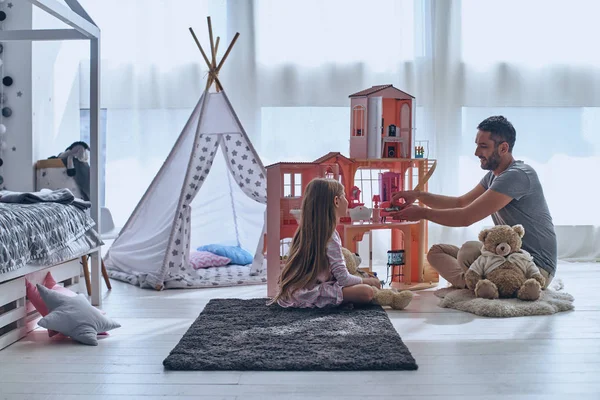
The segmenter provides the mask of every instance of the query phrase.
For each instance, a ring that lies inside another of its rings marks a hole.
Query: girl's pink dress
[[[298,289],[293,292],[287,299],[279,299],[278,304],[283,307],[308,308],[321,308],[329,306],[336,306],[341,304],[343,299],[342,288],[362,283],[362,279],[349,273],[345,263],[342,251],[342,244],[338,233],[335,230],[333,235],[327,246],[327,254],[329,261],[329,271],[318,278],[317,282],[309,287]]]

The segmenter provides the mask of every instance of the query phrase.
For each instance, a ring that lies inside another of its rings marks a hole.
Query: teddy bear
[[[373,303],[383,307],[388,306],[395,310],[402,310],[410,303],[413,297],[413,293],[409,291],[396,291],[392,289],[380,289],[374,288],[374,292]],[[343,247],[342,251],[348,271],[353,275],[363,278],[369,277],[373,277],[373,275],[359,269],[359,266],[362,260],[359,255],[354,253]]]
[[[521,300],[534,301],[540,298],[541,290],[545,283],[545,279],[541,274],[538,267],[534,264],[532,256],[526,251],[522,249],[522,239],[525,233],[523,226],[519,224],[514,226],[502,225],[482,230],[479,235],[479,240],[483,243],[481,254],[469,268],[465,275],[467,287],[475,292],[476,297],[491,299],[516,297]]]

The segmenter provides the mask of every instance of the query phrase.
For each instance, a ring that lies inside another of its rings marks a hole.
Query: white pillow
[[[59,332],[81,343],[91,345],[98,345],[97,334],[121,327],[120,324],[107,317],[89,303],[87,299],[82,293],[74,297],[70,297],[56,291],[49,289],[42,285],[36,284],[37,288],[49,312],[46,316],[39,321],[38,325],[47,329]]]

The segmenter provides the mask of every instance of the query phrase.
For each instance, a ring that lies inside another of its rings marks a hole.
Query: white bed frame
[[[82,261],[82,256],[59,264],[44,267],[28,265],[11,272],[0,274],[0,331],[0,350],[19,340],[35,329],[41,316],[26,297],[26,279],[33,284],[42,284],[49,271],[56,282],[77,293],[86,293],[86,285],[81,281]],[[98,248],[91,251],[99,251]]]
[[[55,0],[27,0],[33,5],[47,12],[73,28],[71,29],[41,29],[0,31],[0,42],[9,41],[46,41],[69,40],[89,40],[90,45],[90,187],[91,215],[96,224],[95,229],[100,232],[99,182],[100,172],[103,166],[99,162],[99,150],[102,144],[99,135],[100,87],[100,30],[77,0],[64,0],[68,8]],[[51,272],[55,280],[77,292],[85,290],[85,286],[80,289],[80,278],[82,269],[81,256],[60,264],[39,267],[27,265],[17,270],[0,275],[0,345],[1,349],[18,340],[34,329],[40,316],[26,299],[25,278],[33,283],[42,283],[47,273]],[[101,258],[100,247],[87,252],[91,255],[91,278],[92,290],[91,299],[92,305],[101,306]]]

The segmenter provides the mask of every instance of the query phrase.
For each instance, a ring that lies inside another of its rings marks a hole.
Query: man
[[[522,241],[522,248],[531,254],[536,264],[545,278],[547,287],[555,275],[557,262],[557,244],[553,223],[538,176],[532,167],[513,158],[512,151],[516,137],[516,132],[512,124],[502,116],[492,116],[481,122],[477,128],[475,156],[479,157],[482,169],[489,171],[474,189],[458,198],[417,191],[406,191],[395,193],[392,199],[393,203],[403,208],[395,215],[409,221],[428,220],[445,226],[458,227],[468,226],[491,215],[495,225],[512,225],[521,224],[525,229],[525,235]],[[469,241],[460,248],[445,244],[432,245],[426,259],[437,272],[454,286],[460,288],[466,287],[464,276],[467,270],[480,254],[482,244],[478,241]],[[431,208],[410,205],[417,200]],[[404,199],[404,204],[399,204],[399,199]]]

